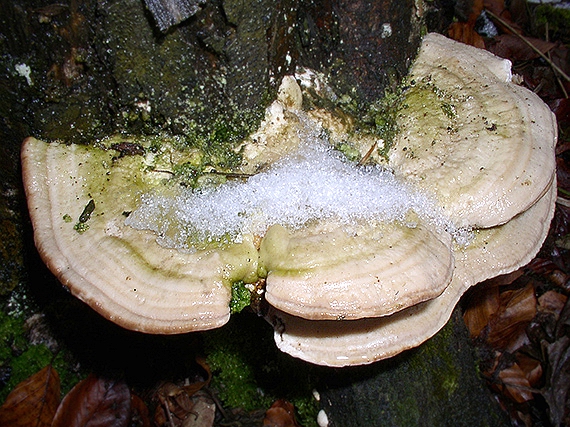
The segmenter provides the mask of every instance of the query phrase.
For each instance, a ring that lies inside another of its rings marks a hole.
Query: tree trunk
[[[475,368],[477,361],[461,316],[461,309],[457,308],[449,323],[435,336],[421,346],[390,359],[369,366],[337,370],[327,381],[321,395],[321,404],[329,419],[329,427],[349,427],[372,426],[378,427],[405,426],[510,426],[510,421],[494,401]]]

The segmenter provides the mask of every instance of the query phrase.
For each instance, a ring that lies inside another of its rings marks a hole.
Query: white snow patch
[[[312,221],[327,220],[336,221],[348,231],[351,226],[373,221],[404,220],[411,209],[423,218],[449,230],[453,228],[449,220],[445,218],[433,199],[412,189],[409,185],[397,180],[391,172],[378,166],[363,167],[347,162],[341,154],[334,150],[317,130],[307,130],[315,124],[305,123],[305,130],[299,131],[302,142],[298,151],[283,158],[268,169],[243,181],[229,181],[219,187],[194,190],[181,188],[175,196],[150,193],[142,195],[140,206],[126,219],[126,224],[137,229],[152,229],[158,236],[157,240],[161,245],[186,250],[205,242],[223,240],[239,242],[244,234],[264,235],[268,227],[275,224],[280,224],[291,229],[297,229]]]

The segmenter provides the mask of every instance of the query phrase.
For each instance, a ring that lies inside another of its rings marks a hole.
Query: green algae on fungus
[[[398,129],[388,152],[389,169],[375,165],[363,167],[349,163],[330,148],[343,141],[365,152],[385,141],[377,137],[355,142],[354,119],[317,109],[302,111],[302,92],[292,75],[282,81],[291,96],[280,96],[270,107],[259,129],[232,152],[245,158],[238,173],[248,177],[246,184],[228,179],[223,185],[204,185],[210,177],[227,177],[214,169],[198,171],[198,189],[174,178],[176,165],[209,166],[225,162],[197,146],[189,147],[205,152],[201,159],[162,147],[159,153],[119,156],[100,162],[97,157],[109,155],[55,144],[48,146],[29,138],[25,143],[22,156],[25,182],[41,183],[65,176],[75,177],[56,194],[41,187],[27,186],[31,214],[40,253],[64,283],[108,318],[126,327],[156,333],[171,333],[216,328],[228,321],[232,304],[231,285],[239,291],[239,282],[255,283],[258,274],[266,274],[265,300],[285,313],[267,316],[276,326],[275,340],[281,350],[317,364],[338,366],[371,363],[419,344],[442,327],[461,294],[474,282],[504,269],[494,264],[484,271],[468,274],[487,253],[462,250],[460,227],[496,227],[492,232],[509,234],[522,220],[531,242],[510,259],[507,270],[525,259],[543,239],[543,225],[551,215],[554,128],[551,113],[537,101],[538,120],[530,121],[528,134],[509,123],[527,123],[527,104],[533,95],[509,83],[506,63],[433,35],[426,36],[419,56],[449,57],[443,67],[425,59],[414,64],[412,78],[423,85],[408,88],[407,101],[396,116]],[[103,207],[90,221],[89,240],[71,239],[60,218],[93,198]],[[482,95],[486,91],[499,91],[520,108],[506,110]],[[449,71],[455,60],[459,67],[477,57],[487,75],[470,77],[478,68]],[[527,173],[521,188],[504,163],[509,161]],[[482,218],[462,214],[463,202],[452,197],[465,197],[482,208],[471,210]],[[118,268],[94,272],[84,266],[94,262],[118,263]],[[504,209],[486,209],[492,195],[508,199]],[[470,140],[476,140],[493,155],[478,156],[471,148]],[[426,178],[446,168],[458,179]],[[213,140],[228,142],[225,128],[213,129]],[[511,153],[521,148],[530,153],[521,163]],[[61,247],[53,234],[54,223],[58,225],[57,236],[70,241]],[[378,117],[373,123],[389,130],[391,123]],[[331,329],[319,322],[346,319]],[[54,212],[46,225],[37,212]],[[129,264],[107,254],[118,252],[127,256]],[[425,99],[442,101],[433,109]],[[54,200],[55,209],[43,195],[47,192]],[[381,340],[391,341],[393,346],[377,345]],[[452,194],[449,203],[438,196]],[[427,116],[435,121],[424,127]],[[111,286],[113,299],[105,298]],[[460,127],[449,123],[462,119]],[[89,245],[98,248],[91,255]]]
[[[240,242],[219,248],[206,248],[189,254],[162,247],[156,243],[156,236],[150,232],[141,232],[126,225],[123,213],[135,211],[140,194],[154,190],[170,191],[169,179],[172,175],[163,171],[170,169],[173,152],[165,142],[159,154],[151,153],[119,156],[116,150],[74,145],[49,144],[30,138],[25,141],[22,153],[24,179],[40,183],[26,190],[39,253],[64,284],[77,296],[89,303],[102,315],[127,328],[152,333],[177,333],[214,328],[226,323],[230,316],[231,284],[239,280],[250,281],[257,269],[256,251],[251,238],[245,237]],[[60,220],[66,214],[78,219],[92,198],[97,205],[88,222],[90,228],[80,235],[73,228],[73,224]],[[59,189],[55,192],[47,192],[47,184]],[[92,264],[94,268],[85,268],[85,264]]]

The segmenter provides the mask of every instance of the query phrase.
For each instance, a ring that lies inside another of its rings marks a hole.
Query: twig
[[[563,206],[568,207],[570,207],[570,200],[562,197],[558,196],[556,200],[556,203]]]
[[[555,64],[543,53],[524,37],[518,33],[513,27],[501,18],[486,8],[486,13],[490,15],[494,19],[495,19],[502,25],[518,37],[525,43],[534,51],[544,59],[554,70],[560,74],[565,80],[570,82],[570,77],[559,67]]]
[[[568,98],[568,94],[565,87],[558,74],[555,74],[556,81],[558,85],[562,91],[564,96],[564,98]],[[546,21],[545,26],[545,39],[548,43],[550,41],[549,38],[549,26],[548,21]],[[549,50],[547,53],[549,59],[551,59],[551,55]]]
[[[224,176],[229,179],[233,178],[246,179],[251,177],[255,175],[251,174],[243,173],[221,172],[216,170],[212,170],[206,173]]]
[[[363,157],[358,163],[357,166],[361,166],[365,164],[366,162],[370,157],[373,154],[374,150],[377,146],[377,142],[374,142],[374,143]]]

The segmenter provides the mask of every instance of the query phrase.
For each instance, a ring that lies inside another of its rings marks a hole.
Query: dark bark
[[[507,415],[501,411],[475,370],[476,358],[458,307],[451,320],[436,336],[419,347],[387,360],[368,366],[336,370],[326,382],[326,387],[321,392],[321,402],[330,422],[329,427],[392,426],[441,426],[460,427],[483,426],[510,426]]]

